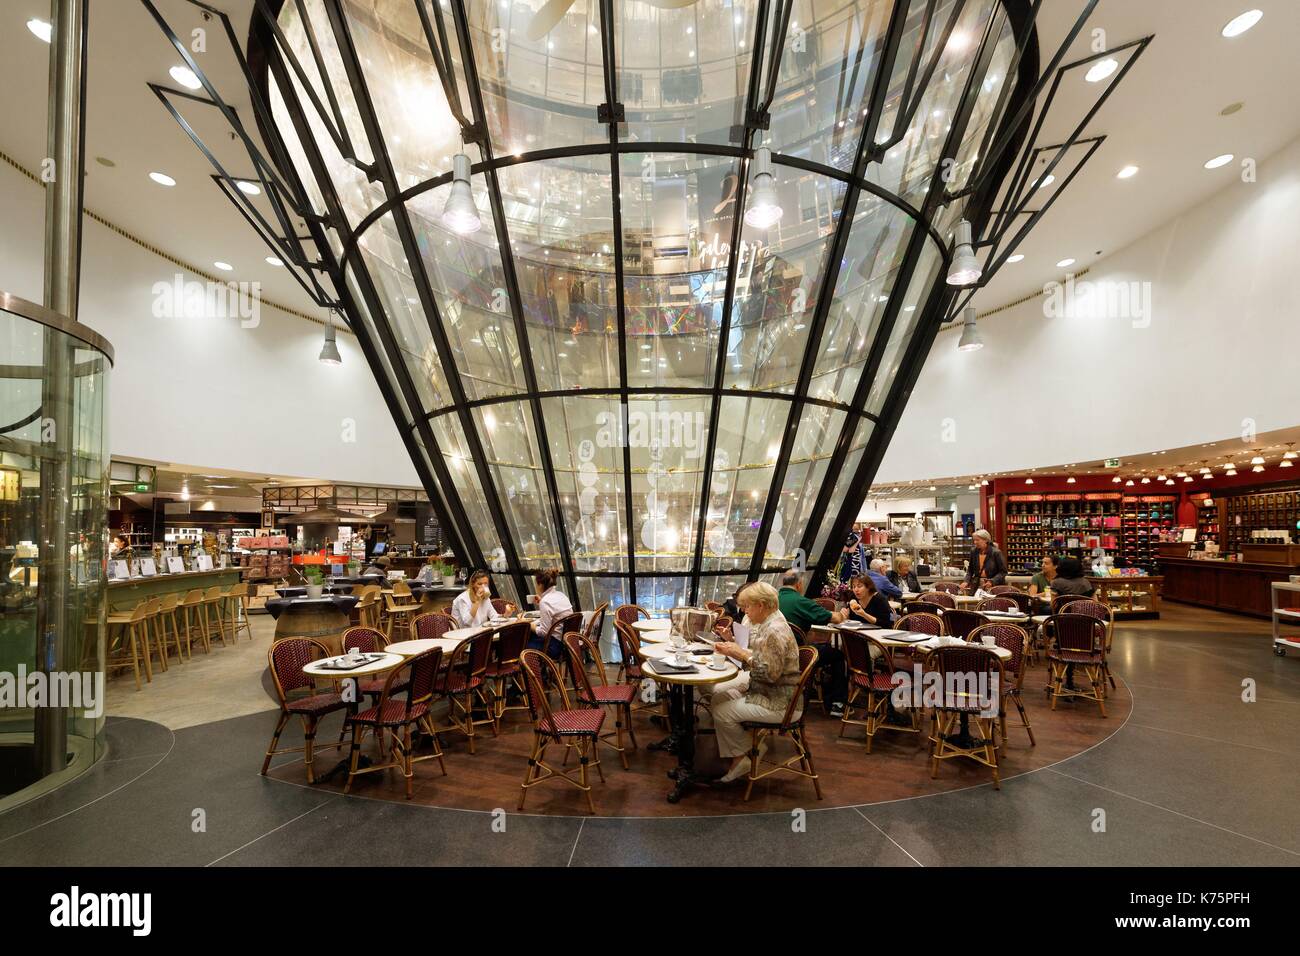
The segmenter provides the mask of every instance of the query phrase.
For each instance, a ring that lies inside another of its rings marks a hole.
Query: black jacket
[[[979,563],[979,550],[973,547],[969,555],[966,579],[967,584],[972,588],[980,586],[981,578],[988,578],[991,585],[1004,585],[1007,572],[1007,565],[1003,554],[997,547],[990,543],[985,559],[983,573],[981,574]]]
[[[901,575],[896,571],[892,570],[887,573],[888,580],[903,591],[911,593],[919,593],[923,591],[917,575],[915,571],[910,571],[905,575]]]

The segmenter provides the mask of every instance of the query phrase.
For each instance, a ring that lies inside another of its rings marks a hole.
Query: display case
[[[1117,575],[1089,578],[1094,586],[1094,597],[1110,606],[1116,617],[1159,617],[1160,601],[1163,578],[1159,576]]]
[[[1070,554],[1087,563],[1093,548],[1100,546],[1114,553],[1119,547],[1121,524],[1121,493],[1084,493],[1080,494],[1016,494],[1003,496],[1004,534],[1003,551],[1012,574],[1037,572],[1045,553]]]

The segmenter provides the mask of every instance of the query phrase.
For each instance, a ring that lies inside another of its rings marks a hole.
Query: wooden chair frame
[[[461,641],[452,651],[448,664],[440,679],[438,690],[448,700],[447,727],[442,729],[459,731],[467,736],[470,755],[475,753],[476,725],[491,724],[494,737],[499,736],[499,722],[492,687],[486,676],[487,666],[492,650],[493,630],[483,629]],[[488,714],[485,718],[475,719],[473,715],[475,698],[480,701]],[[456,673],[464,673],[463,687],[451,689],[451,681]],[[475,677],[480,680],[479,686],[472,686]],[[479,646],[486,648],[480,652]]]
[[[625,701],[600,701],[597,688],[610,686],[627,687],[623,684],[609,685],[605,675],[605,666],[596,643],[585,634],[567,633],[563,638],[570,674],[578,701],[586,706],[595,707],[608,706],[612,710],[615,722],[615,731],[597,734],[597,741],[606,745],[618,753],[624,770],[628,770],[627,749],[639,749],[632,726],[631,709],[632,699]],[[593,684],[588,666],[588,658],[595,666],[599,683]],[[630,746],[624,746],[623,737],[625,726]]]
[[[284,728],[295,713],[288,709],[289,700],[275,664],[276,649],[290,642],[303,642],[312,646],[315,656],[311,659],[320,659],[331,656],[327,647],[317,639],[299,637],[290,637],[273,642],[268,651],[268,665],[282,710],[266,753],[260,774],[266,776],[273,756],[294,753],[304,753],[308,784],[315,784],[313,767],[316,744],[316,732],[322,717],[303,713],[296,714],[302,720],[304,733],[304,746],[277,750],[277,745]],[[337,748],[345,746],[341,735],[339,740],[318,745],[327,748]],[[288,689],[289,691],[315,685],[309,678],[306,683],[297,685]],[[335,709],[342,710],[346,706],[340,700],[340,706]]]
[[[1029,634],[1024,628],[1016,624],[1001,622],[991,622],[974,629],[968,637],[968,642],[982,644],[981,633],[993,633],[996,645],[1012,652],[1014,682],[1000,684],[1001,699],[999,721],[1001,738],[1004,746],[1007,737],[1006,720],[1006,702],[1009,698],[1015,704],[1032,746],[1036,746],[1036,740],[1026,711],[1023,705],[1023,685],[1029,650]],[[1004,679],[1009,666],[1003,661]]]
[[[823,799],[819,778],[814,766],[812,753],[805,734],[804,722],[807,708],[801,706],[805,689],[817,664],[817,653],[815,647],[806,646],[799,648],[800,677],[780,724],[746,721],[741,725],[751,731],[750,766],[744,798],[746,802],[750,799],[753,783],[782,771],[811,779],[818,799]],[[765,737],[787,735],[795,747],[795,754],[782,762],[768,761],[765,765],[760,752],[760,744]],[[795,718],[796,707],[800,708],[799,717]]]
[[[841,721],[839,737],[843,737],[847,725],[863,725],[866,730],[866,753],[871,754],[874,736],[877,730],[883,728],[908,733],[920,733],[920,709],[910,708],[912,726],[906,727],[885,723],[892,687],[886,691],[870,686],[864,687],[854,681],[854,675],[861,676],[871,683],[874,675],[883,671],[891,677],[897,669],[891,650],[878,640],[866,633],[844,630],[841,635],[849,676],[849,694]],[[867,696],[864,717],[853,717],[854,708],[860,695],[865,692]]]
[[[1106,678],[1109,672],[1106,657],[1106,626],[1104,621],[1091,615],[1066,613],[1053,614],[1049,620],[1054,645],[1048,652],[1047,658],[1049,673],[1048,693],[1051,699],[1051,709],[1055,712],[1057,701],[1063,697],[1075,697],[1096,701],[1101,717],[1105,717]],[[1062,647],[1062,628],[1071,629],[1081,620],[1091,621],[1091,649],[1085,652],[1082,641],[1076,641],[1076,636],[1071,633],[1067,641],[1070,646]],[[1067,688],[1064,683],[1071,666],[1077,674],[1080,669],[1093,687],[1091,693],[1078,688]],[[1072,651],[1078,653],[1091,653],[1092,659],[1084,661],[1066,661],[1058,655]]]
[[[600,728],[590,735],[566,735],[558,732],[546,687],[548,683],[558,689],[562,711],[572,710],[569,696],[563,685],[561,672],[555,663],[545,652],[526,648],[521,655],[527,697],[534,728],[534,738],[517,808],[523,811],[528,789],[552,778],[563,779],[584,793],[589,810],[594,815],[596,811],[591,794],[592,787],[588,777],[588,766],[593,763],[601,782],[605,783],[597,746]],[[570,748],[578,750],[578,778],[564,767],[556,768],[545,762],[545,751],[552,742],[565,747],[565,765]],[[600,713],[603,725],[603,709]]]
[[[949,701],[946,662],[949,657],[969,660],[971,655],[978,655],[982,670],[998,677],[999,699],[998,711],[1001,712],[1001,691],[1006,681],[1002,662],[991,650],[980,645],[966,644],[937,648],[928,655],[928,661],[939,674],[943,702],[933,709],[931,739],[931,779],[937,778],[940,761],[965,757],[990,768],[992,772],[994,789],[1001,790],[997,752],[997,733],[999,721],[997,716],[983,716],[967,709],[968,720],[975,724],[975,732],[982,743],[969,747],[960,746],[948,740],[961,716],[962,708],[945,706]],[[958,668],[969,672],[972,668]]]
[[[343,790],[346,795],[357,775],[396,768],[401,770],[405,779],[405,796],[409,801],[413,795],[413,768],[415,763],[437,758],[444,777],[446,769],[437,729],[432,720],[428,708],[433,695],[433,686],[441,665],[442,649],[436,647],[408,659],[389,673],[375,706],[376,713],[381,718],[396,694],[405,693],[405,721],[396,726],[378,722],[371,724],[354,719],[350,714],[344,722],[353,729],[350,744],[348,777]],[[384,754],[383,740],[386,732],[391,739],[387,760],[359,768],[360,742],[367,727],[372,727],[380,745],[380,755]],[[413,728],[418,724],[431,738],[433,752],[418,757],[414,755]]]

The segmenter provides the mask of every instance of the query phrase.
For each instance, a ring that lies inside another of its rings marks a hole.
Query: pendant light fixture
[[[948,285],[964,287],[974,285],[982,277],[982,269],[973,252],[971,223],[967,220],[963,219],[958,222],[954,233],[953,254],[946,279]]]
[[[321,363],[332,366],[338,366],[342,364],[342,358],[336,342],[336,332],[332,323],[332,310],[327,316],[325,338],[318,358]]]
[[[470,158],[461,151],[453,156],[453,179],[451,189],[444,207],[441,222],[458,235],[469,235],[478,231],[482,225],[470,186],[470,175],[471,165]]]
[[[974,306],[967,306],[963,311],[963,331],[958,346],[958,350],[964,352],[980,350],[984,345],[977,326],[977,315]]]
[[[755,150],[751,183],[751,191],[744,217],[745,223],[755,228],[766,230],[779,221],[783,214],[779,201],[772,172],[771,151],[766,147],[760,147]]]
[[[1076,480],[1074,476],[1071,476],[1067,478],[1067,484],[1075,484]]]

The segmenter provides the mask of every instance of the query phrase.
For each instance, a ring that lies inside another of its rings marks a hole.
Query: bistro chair
[[[1016,607],[1022,614],[1029,615],[1032,613],[1032,606],[1034,598],[1025,592],[1017,591],[1009,591],[996,596],[1010,599],[1015,603]]]
[[[647,610],[640,606],[629,604],[618,605],[615,611],[615,620],[630,626],[638,620],[651,618],[652,616]]]
[[[386,616],[385,621],[385,634],[391,642],[393,627],[409,627],[411,619],[420,609],[419,604],[412,601],[400,601],[395,593],[383,594],[385,605]]]
[[[939,590],[932,590],[924,592],[919,596],[918,601],[925,602],[942,608],[948,610],[956,608],[956,602],[951,593]]]
[[[268,652],[268,664],[281,708],[281,712],[261,769],[261,774],[266,775],[273,757],[282,754],[303,752],[308,782],[315,783],[313,767],[316,731],[320,720],[325,716],[348,706],[338,692],[316,693],[313,679],[302,671],[312,661],[329,656],[328,649],[321,642],[308,638],[291,637],[274,642]],[[283,728],[294,715],[303,722],[305,747],[276,750]],[[306,696],[290,697],[295,691],[310,691]],[[324,747],[342,747],[342,739],[336,743],[325,743]]]
[[[836,603],[833,598],[819,597],[812,600],[825,609],[833,613],[836,609]]]
[[[961,593],[962,588],[961,584],[954,582],[941,581],[933,584],[931,590],[943,593],[952,594],[957,594]]]
[[[134,673],[137,690],[142,688],[140,677],[142,656],[140,652],[141,630],[147,619],[147,601],[141,600],[132,611],[110,612],[107,617],[108,630],[112,636],[114,626],[118,628],[115,637],[110,637],[105,667],[107,671],[130,667]],[[151,672],[147,657],[144,661],[146,678],[151,683]]]
[[[393,581],[392,590],[394,596],[400,599],[413,599],[413,593],[408,582],[402,579]]]
[[[494,737],[499,736],[499,725],[495,703],[491,698],[491,688],[487,680],[487,671],[494,633],[491,629],[485,629],[464,639],[453,649],[448,666],[439,677],[434,692],[446,697],[449,706],[447,716],[451,728],[467,735],[469,754],[475,754],[475,725],[491,723]],[[488,716],[481,718],[474,718],[474,707],[476,699],[483,706]]]
[[[499,722],[507,710],[527,710],[527,703],[508,704],[509,690],[515,689],[522,699],[526,694],[523,679],[520,657],[533,633],[528,621],[518,621],[501,627],[496,633],[495,651],[486,671],[486,677],[492,682],[496,716]]]
[[[1062,609],[1072,602],[1083,600],[1091,600],[1087,595],[1069,594],[1060,594],[1053,597],[1051,604],[1051,615],[1062,613]]]
[[[945,612],[943,616],[944,625],[949,635],[966,640],[971,630],[983,624],[988,623],[988,619],[977,611],[954,609]]]
[[[997,596],[983,599],[976,607],[977,612],[992,611],[1019,611],[1019,606],[1015,600],[1007,596]]]
[[[1075,614],[1082,614],[1093,617],[1104,622],[1106,626],[1106,649],[1107,659],[1103,664],[1106,677],[1111,687],[1116,688],[1116,683],[1109,669],[1108,657],[1112,649],[1114,628],[1114,615],[1112,606],[1096,600],[1086,598],[1068,603],[1068,613]]]
[[[498,597],[490,599],[495,614],[502,616],[506,616],[510,602],[503,598]]]
[[[918,710],[911,709],[912,725],[907,727],[886,723],[890,699],[895,686],[893,676],[897,669],[891,651],[877,639],[866,634],[846,629],[842,634],[842,643],[848,667],[849,695],[841,722],[839,737],[843,737],[845,729],[851,724],[864,726],[866,730],[866,752],[870,755],[875,732],[882,727],[910,733],[919,733]],[[861,718],[853,715],[859,697],[866,694],[865,710]]]
[[[634,698],[639,696],[640,684],[646,677],[643,667],[647,659],[640,651],[640,637],[630,626],[616,619],[615,630],[620,649],[621,661],[616,679],[622,683],[634,688]],[[649,710],[654,712],[652,718],[666,721],[668,713],[668,695],[661,693],[653,703],[642,703],[632,708],[633,712]]]
[[[377,629],[355,625],[344,631],[341,640],[342,654],[349,654],[354,647],[362,653],[383,653],[386,644],[385,635]],[[357,689],[362,693],[375,699],[386,689],[392,674],[374,677],[362,677],[357,680]],[[400,693],[407,688],[400,680],[393,688],[393,693]]]
[[[434,682],[441,664],[442,651],[439,646],[412,657],[388,674],[375,705],[368,709],[348,716],[344,724],[352,729],[347,782],[343,788],[346,795],[358,774],[384,770],[394,767],[400,768],[405,778],[406,799],[411,799],[413,794],[413,763],[436,758],[445,777],[446,771],[438,735],[429,714]],[[391,738],[388,760],[362,768],[358,768],[360,740],[366,728],[372,730],[380,740],[380,753],[383,754],[382,738],[386,732]],[[432,739],[432,752],[418,757],[414,756],[412,729],[418,723]],[[395,695],[406,692],[405,700],[395,699]]]
[[[1003,584],[994,586],[988,589],[988,593],[995,596],[1001,596],[1018,594],[1023,593],[1017,586]]]
[[[456,623],[451,617],[440,613],[426,612],[415,617],[410,626],[411,639],[438,639],[443,637],[450,631],[456,628]]]
[[[800,676],[785,712],[779,721],[744,721],[740,726],[751,731],[750,766],[744,798],[748,802],[754,782],[780,772],[790,773],[811,778],[818,799],[823,799],[818,775],[815,770],[811,750],[805,735],[803,698],[805,690],[817,663],[817,650],[805,645],[799,649]],[[795,748],[795,754],[782,762],[769,761],[765,768],[759,748],[763,738],[774,735],[789,737]]]
[[[946,609],[942,606],[928,601],[916,600],[907,603],[903,606],[907,613],[926,613],[937,617],[941,617]]]
[[[944,619],[937,614],[923,611],[910,611],[909,613],[901,616],[895,621],[895,628],[901,630],[917,633],[929,634],[935,636],[945,635]]]
[[[526,649],[520,654],[530,715],[533,723],[534,736],[517,810],[523,810],[529,788],[551,778],[562,778],[584,793],[590,813],[595,813],[588,776],[588,764],[593,763],[602,783],[604,779],[596,746],[606,715],[603,708],[572,708],[558,667],[548,655],[533,649]],[[551,766],[545,762],[545,750],[552,743],[564,746],[566,762],[570,747],[578,751],[578,777],[573,776],[574,771]],[[561,708],[553,711],[546,687],[558,687]]]
[[[632,727],[631,708],[635,693],[635,686],[623,683],[609,684],[606,679],[604,663],[601,659],[598,645],[585,634],[567,633],[563,639],[576,698],[579,703],[589,707],[609,707],[612,711],[615,723],[615,731],[598,735],[597,739],[618,752],[624,769],[628,769],[627,750],[623,741],[624,728],[628,734],[630,747],[635,750],[638,746]],[[589,662],[594,663],[597,680],[593,683]]]
[[[554,620],[544,641],[543,646],[548,656],[557,661],[563,660],[564,653],[562,643],[565,634],[582,632],[583,624],[583,613],[575,611]]]
[[[1068,612],[1052,615],[1048,622],[1053,639],[1053,646],[1048,649],[1049,685],[1048,692],[1051,697],[1051,706],[1054,711],[1060,697],[1079,697],[1096,701],[1101,715],[1105,718],[1106,647],[1106,623],[1093,616]],[[1077,674],[1081,669],[1091,685],[1091,691],[1064,686],[1068,675]]]
[[[996,679],[1000,694],[1007,681],[1000,660],[990,649],[974,644],[940,646],[929,654],[928,663],[938,674],[939,701],[934,706],[931,741],[931,777],[936,779],[941,761],[954,758],[967,758],[992,769],[994,788],[1000,789],[996,735],[1001,701],[981,701],[980,684],[989,689]],[[971,739],[963,741],[957,731],[958,727],[967,728],[971,723]],[[975,691],[970,690],[971,677],[976,678]]]
[[[603,628],[605,616],[609,606],[608,601],[600,605],[588,616],[582,632],[583,637],[599,645],[603,635]]]
[[[705,602],[705,608],[719,615],[723,614],[725,610],[725,606],[715,601]]]
[[[1010,651],[1011,657],[1003,662],[1004,682],[1000,686],[1001,703],[999,717],[1001,739],[1004,746],[1007,737],[1006,724],[1006,703],[1009,698],[1018,710],[1032,747],[1037,745],[1023,703],[1022,692],[1027,660],[1026,653],[1029,638],[1024,628],[1011,623],[988,623],[974,629],[968,639],[971,644],[983,644],[982,637],[993,635],[995,645]]]

